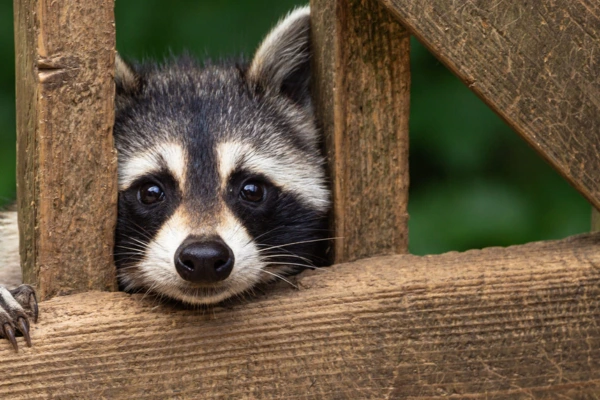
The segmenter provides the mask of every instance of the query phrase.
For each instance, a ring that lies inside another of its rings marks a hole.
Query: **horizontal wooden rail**
[[[600,73],[600,2],[585,0],[483,0],[461,1],[436,0],[380,0],[399,20],[496,112],[510,124],[519,134],[597,208],[600,208]]]
[[[600,393],[600,234],[590,234],[558,241],[423,257],[405,255],[373,258],[304,274],[296,280],[299,290],[283,287],[271,288],[254,299],[207,310],[183,310],[140,295],[95,292],[56,298],[41,304],[41,320],[33,329],[34,348],[22,348],[17,355],[7,343],[0,343],[0,398],[76,397],[81,398],[183,398],[197,396],[205,398],[415,398],[440,399],[449,397],[490,398],[590,398]]]

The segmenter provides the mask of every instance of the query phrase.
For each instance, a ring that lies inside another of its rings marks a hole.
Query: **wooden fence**
[[[335,265],[325,272],[307,272],[296,278],[300,291],[278,286],[246,303],[221,306],[206,312],[163,305],[143,296],[104,292],[116,287],[110,253],[115,220],[116,178],[111,133],[113,114],[114,19],[112,0],[14,0],[17,78],[19,203],[24,277],[38,286],[42,319],[31,329],[35,346],[16,353],[8,345],[0,347],[0,398],[72,397],[101,398],[277,397],[286,398],[598,398],[600,394],[600,234],[589,234],[556,241],[422,257],[407,255],[409,56],[409,33],[415,35],[594,205],[600,209],[600,3],[587,0],[421,0],[311,0],[315,100],[326,138],[334,196],[333,229],[346,239],[335,244]]]

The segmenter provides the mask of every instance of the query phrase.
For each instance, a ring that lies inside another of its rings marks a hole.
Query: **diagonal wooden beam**
[[[600,2],[588,0],[483,0],[461,1],[437,0],[380,0],[410,31],[514,129],[596,207],[600,210]]]
[[[34,348],[22,347],[17,355],[8,342],[0,341],[0,398],[334,398],[338,399],[383,398],[445,399],[450,398],[595,398],[600,391],[600,234],[592,234],[556,241],[422,257],[407,255],[373,258],[306,273],[297,278],[298,291],[290,287],[267,288],[266,294],[206,310],[184,310],[148,297],[118,293],[88,293],[57,298],[41,303],[41,321],[33,327]]]

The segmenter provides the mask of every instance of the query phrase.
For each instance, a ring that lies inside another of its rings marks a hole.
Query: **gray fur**
[[[281,19],[277,25],[263,41],[256,52],[249,69],[248,75],[250,79],[263,84],[268,88],[276,93],[291,89],[290,85],[294,86],[291,96],[305,107],[310,107],[310,97],[308,92],[310,76],[310,11],[308,6],[292,10],[286,17]]]
[[[119,162],[119,217],[116,233],[115,259],[122,289],[148,291],[193,304],[213,303],[246,292],[258,283],[270,281],[299,267],[311,267],[323,256],[326,219],[330,201],[313,109],[309,94],[310,62],[310,24],[308,6],[293,11],[276,26],[259,47],[252,62],[236,61],[200,63],[187,56],[167,60],[163,63],[129,64],[117,56],[115,78],[117,89],[114,133]],[[192,284],[178,277],[173,261],[174,254],[183,241],[189,237],[221,237],[235,253],[235,268],[225,281],[208,285]],[[272,205],[259,217],[249,217],[253,209],[243,209],[240,198],[232,196],[238,175],[267,180]],[[0,223],[0,249],[9,262],[0,265],[18,265],[18,239],[15,214],[6,214]],[[168,194],[163,207],[144,209],[139,200],[140,185],[150,180],[158,182]]]
[[[17,220],[17,213],[9,211],[7,212],[0,212],[0,250],[2,257],[0,264],[0,285],[9,288],[17,287],[22,281],[19,253],[19,238]]]
[[[137,227],[148,221],[133,221],[131,215],[120,215],[121,226],[117,228],[117,252],[144,242],[144,255],[137,260],[117,259],[121,283],[126,290],[148,290],[193,304],[215,302],[248,291],[257,283],[273,280],[274,276],[291,271],[290,265],[298,265],[308,260],[307,268],[312,265],[316,250],[301,250],[309,256],[290,254],[279,265],[261,256],[262,247],[275,244],[287,251],[288,242],[318,241],[324,234],[324,223],[330,200],[314,115],[309,94],[310,60],[309,36],[310,32],[309,9],[305,7],[294,11],[281,21],[265,39],[249,64],[239,61],[201,64],[188,57],[175,58],[160,64],[120,65],[117,82],[126,82],[124,87],[118,87],[115,140],[119,156],[119,181],[122,200],[126,198],[139,180],[146,176],[167,173],[176,179],[177,201],[162,219],[140,233]],[[171,260],[179,245],[190,235],[197,237],[221,237],[234,251],[236,263],[231,276],[224,282],[212,285],[192,285],[179,278]],[[235,211],[226,200],[230,181],[238,170],[261,175],[275,185],[285,206],[279,209],[280,221],[270,221],[282,239],[265,237],[267,244],[254,239],[268,233],[251,226],[253,220],[244,220],[245,212]]]

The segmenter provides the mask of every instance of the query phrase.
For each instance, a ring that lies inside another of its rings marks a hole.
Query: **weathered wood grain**
[[[113,0],[54,1],[50,0],[14,0],[16,64],[18,188],[18,196],[21,256],[24,272],[24,282],[35,283],[40,298],[89,290],[106,290],[115,288],[115,271],[111,257],[116,215],[116,157],[112,140],[112,127],[114,120],[114,80],[115,34]]]
[[[266,294],[207,310],[182,310],[141,295],[130,296],[123,293],[89,293],[56,298],[41,304],[41,320],[33,329],[34,347],[14,352],[8,343],[0,343],[0,398],[331,398],[403,398],[424,399],[461,398],[551,398],[594,399],[600,392],[600,234],[591,234],[558,241],[422,257],[407,255],[373,258],[308,273],[297,278],[298,290],[286,287],[270,288]]]
[[[431,0],[418,1],[402,0],[380,0],[386,7],[445,64],[456,74],[498,114],[508,122],[521,136],[597,208],[600,207],[600,2],[588,0],[485,0],[463,1]]]
[[[406,253],[408,243],[407,212],[408,190],[408,127],[410,82],[409,49],[409,34],[374,0],[311,0],[311,17],[314,61],[313,66],[313,89],[316,101],[316,109],[326,136],[326,143],[333,194],[333,235],[340,238],[334,242],[333,257],[337,263],[380,254]]]

